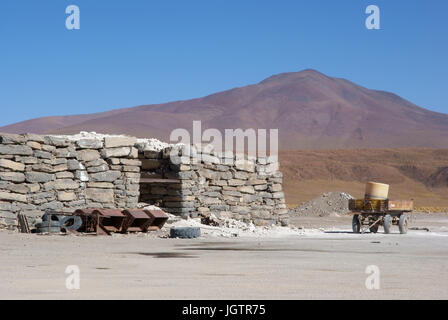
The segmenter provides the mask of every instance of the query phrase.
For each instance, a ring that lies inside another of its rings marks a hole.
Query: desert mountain
[[[292,204],[298,204],[312,199],[326,192],[341,190],[361,199],[364,195],[365,181],[377,181],[390,184],[390,198],[395,199],[414,199],[417,206],[442,207],[448,207],[448,150],[444,149],[412,148],[401,148],[399,149],[318,150],[296,150],[280,152],[281,168],[284,175],[284,187],[287,203]]]
[[[448,115],[430,111],[417,106],[391,93],[367,89],[344,79],[332,78],[313,70],[305,70],[297,73],[286,73],[273,76],[257,84],[225,91],[197,99],[154,105],[148,105],[88,115],[79,115],[60,117],[48,117],[25,121],[0,128],[0,132],[21,133],[25,132],[42,133],[76,133],[80,131],[93,131],[107,133],[121,133],[144,137],[154,137],[168,141],[170,132],[176,128],[192,129],[192,120],[202,120],[203,130],[207,128],[227,129],[248,128],[279,129],[280,149],[386,148],[405,147],[421,147],[448,148]]]

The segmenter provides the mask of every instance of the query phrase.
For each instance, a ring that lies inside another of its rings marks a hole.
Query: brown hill
[[[284,174],[284,185],[287,203],[292,206],[312,199],[325,192],[336,191],[341,191],[349,193],[357,197],[363,197],[365,181],[375,181],[390,184],[391,188],[390,197],[397,199],[416,199],[416,206],[448,207],[448,149],[378,149],[297,151],[280,151],[281,170]]]
[[[280,148],[287,149],[371,148],[416,147],[448,148],[448,115],[433,112],[419,107],[391,93],[366,89],[346,80],[328,77],[314,70],[306,70],[301,72],[280,74],[269,78],[257,84],[225,91],[202,98],[156,105],[149,105],[89,115],[41,118],[18,123],[0,128],[0,132],[69,133],[76,133],[80,131],[92,131],[108,133],[121,133],[135,135],[141,137],[155,137],[167,141],[172,130],[176,128],[192,129],[192,120],[203,120],[203,128],[216,128],[221,130],[236,128],[279,128]]]

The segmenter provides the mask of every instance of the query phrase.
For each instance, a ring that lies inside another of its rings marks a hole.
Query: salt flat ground
[[[324,231],[315,230],[304,235],[279,238],[204,238],[192,240],[162,239],[139,235],[109,237],[81,236],[47,236],[29,235],[0,231],[0,299],[254,299],[370,299],[375,298],[390,299],[448,299],[448,216],[437,215],[414,218],[411,226],[429,227],[431,231],[411,231],[406,235],[380,233],[359,235],[350,234],[350,218],[294,218],[293,223],[309,227],[322,225]],[[68,265],[77,265],[80,269],[80,290],[68,290],[65,284],[67,275],[65,271]],[[370,265],[377,265],[380,271],[380,290],[370,290],[366,288],[366,268]]]

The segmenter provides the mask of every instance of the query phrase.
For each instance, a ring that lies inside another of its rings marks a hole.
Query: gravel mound
[[[288,213],[291,215],[295,215],[313,217],[325,217],[331,215],[341,215],[349,213],[348,200],[353,198],[352,196],[346,193],[342,192],[330,192],[322,195],[308,202],[302,204],[293,209]]]

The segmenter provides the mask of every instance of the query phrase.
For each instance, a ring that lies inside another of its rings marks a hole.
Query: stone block
[[[106,164],[104,164],[99,166],[93,167],[88,167],[87,170],[88,173],[95,173],[107,171],[109,168],[110,167]]]
[[[53,167],[53,171],[54,173],[67,171],[68,169],[68,168],[67,164],[61,164]]]
[[[59,192],[58,195],[58,200],[62,202],[73,201],[76,199],[76,194],[73,192]]]
[[[53,173],[53,166],[47,164],[39,163],[40,164],[36,164],[32,166],[31,165],[31,169],[36,172],[42,172],[49,173]]]
[[[129,156],[131,152],[131,148],[129,147],[119,147],[117,148],[112,148],[102,149],[101,154],[103,158],[112,158],[127,157]]]
[[[31,133],[27,133],[23,135],[26,141],[31,141],[41,143],[45,143],[45,139],[40,135],[35,134]]]
[[[243,180],[235,179],[231,179],[229,180],[228,181],[228,185],[231,186],[241,186],[245,185],[246,182]]]
[[[276,193],[272,193],[272,198],[275,199],[279,199],[284,198],[284,193],[282,192],[274,192]]]
[[[28,164],[37,164],[39,160],[34,157],[27,157],[17,156],[13,159],[17,162],[19,162],[27,165]]]
[[[79,183],[76,181],[69,179],[58,179],[53,182],[53,185],[54,189],[59,190],[75,190],[79,188]]]
[[[89,200],[100,203],[113,203],[114,201],[114,192],[113,190],[98,188],[100,189],[92,188],[87,188],[86,191],[86,196]]]
[[[255,194],[255,190],[253,186],[240,186],[239,188],[238,186],[238,191],[242,193],[251,194]]]
[[[123,172],[136,172],[136,173],[140,172],[140,167],[136,166],[128,166],[124,165],[122,169]]]
[[[33,149],[38,150],[42,150],[42,145],[40,143],[33,141],[29,141],[25,144],[28,146],[32,148]]]
[[[57,147],[68,147],[70,144],[70,142],[66,139],[62,137],[50,136],[45,136],[44,139],[46,144],[49,145]]]
[[[33,151],[29,146],[19,145],[0,145],[0,154],[3,155],[18,155],[29,156],[33,155]]]
[[[26,142],[26,138],[24,136],[16,134],[3,133],[1,134],[0,135],[0,143],[3,144],[22,144]]]
[[[126,159],[120,158],[122,159],[118,159],[119,161],[120,162],[115,164],[121,164],[127,166],[138,166],[138,167],[142,166],[142,161],[140,160],[130,159]]]
[[[106,189],[112,189],[114,188],[114,184],[107,182],[92,182],[88,183],[88,188]]]
[[[89,180],[89,176],[87,172],[82,170],[77,170],[79,171],[76,171],[75,175],[76,179],[80,180],[82,182],[88,182]]]
[[[121,136],[123,137],[105,137],[105,142],[104,144],[105,148],[127,147],[130,147],[135,145],[137,141],[137,138],[133,137],[127,137]]]
[[[25,169],[25,165],[21,163],[5,159],[0,159],[0,167],[3,168],[9,169],[15,171],[19,171],[23,172]]]
[[[75,158],[77,157],[77,153],[75,149],[73,147],[70,147],[66,148],[58,148],[52,152],[58,158]]]
[[[57,201],[52,201],[41,205],[40,208],[43,210],[59,210],[63,208],[64,206],[61,202]]]
[[[14,193],[25,194],[27,194],[29,191],[29,189],[26,184],[20,183],[19,184],[11,183],[6,186],[5,189],[10,191]]]
[[[59,179],[74,179],[75,176],[74,175],[72,172],[64,171],[62,172],[60,172],[56,173],[56,178]]]
[[[77,153],[77,159],[81,161],[86,162],[93,161],[101,158],[100,153],[96,150],[87,149],[83,150],[79,150]]]
[[[121,172],[117,171],[108,171],[106,172],[97,173],[90,175],[90,177],[92,182],[113,182],[121,177]]]
[[[243,159],[239,159],[235,161],[235,167],[239,170],[245,171],[248,172],[255,172],[255,165],[253,161]]]
[[[10,193],[4,192],[0,192],[0,200],[5,201],[14,201],[26,203],[27,201],[27,196],[22,194]]]
[[[235,172],[234,173],[234,178],[236,179],[247,180],[249,176],[247,172],[237,171]]]
[[[26,172],[25,174],[26,180],[27,182],[32,183],[45,183],[53,180],[54,179],[54,175],[48,173],[36,172]]]
[[[39,150],[35,150],[34,152],[34,156],[41,159],[52,159],[52,153],[45,151]]]
[[[76,144],[79,149],[99,149],[103,148],[104,145],[102,140],[96,139],[89,139],[85,138],[87,139],[81,139],[76,141]]]

